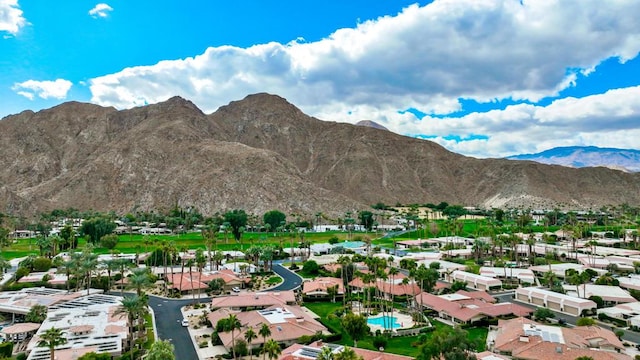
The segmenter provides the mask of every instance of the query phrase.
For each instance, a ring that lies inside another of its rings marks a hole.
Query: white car
[[[184,327],[188,327],[189,325],[189,321],[188,319],[184,319],[181,321],[181,325]]]
[[[238,287],[234,287],[233,286],[232,291],[237,293],[240,292],[240,288]]]

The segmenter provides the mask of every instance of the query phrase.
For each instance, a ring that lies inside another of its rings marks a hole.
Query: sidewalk
[[[198,323],[200,317],[208,307],[187,310],[183,307],[181,311],[184,319],[188,319],[190,324],[188,328],[189,334],[195,350],[198,355],[198,359],[203,360],[212,360],[216,358],[216,356],[226,354],[227,350],[222,345],[212,346],[211,343],[211,337],[213,333],[213,328],[205,327],[201,327],[195,330],[194,325]],[[204,338],[199,342],[203,342],[206,340],[208,347],[200,348],[196,339],[201,336],[206,334],[210,335],[208,338]]]

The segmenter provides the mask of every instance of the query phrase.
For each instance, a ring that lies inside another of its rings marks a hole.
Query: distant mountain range
[[[557,147],[533,154],[524,154],[511,156],[506,159],[515,160],[529,160],[545,164],[558,165],[580,168],[585,167],[604,167],[631,172],[640,172],[640,150],[611,148],[603,148],[592,146],[574,146],[572,147]]]
[[[640,204],[640,173],[627,173],[600,167],[579,169],[503,159],[477,159],[453,153],[433,142],[404,136],[372,127],[318,120],[305,114],[281,97],[267,94],[255,94],[221,107],[213,114],[205,114],[188,100],[176,97],[161,103],[120,111],[110,107],[71,102],[38,112],[26,111],[0,120],[0,212],[28,215],[59,208],[106,211],[163,210],[176,206],[194,206],[207,215],[231,209],[242,209],[258,215],[275,208],[290,214],[314,214],[319,212],[334,217],[366,208],[380,201],[387,204],[434,203],[445,202],[470,206],[586,209],[621,203]]]
[[[358,122],[354,125],[361,126],[363,126],[370,127],[382,130],[387,130],[388,132],[388,129],[382,125],[370,120],[363,120]]]

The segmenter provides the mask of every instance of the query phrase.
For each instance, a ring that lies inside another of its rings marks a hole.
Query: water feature
[[[398,323],[396,317],[391,317],[386,315],[384,316],[374,317],[370,317],[367,319],[367,323],[371,325],[375,325],[379,326],[383,328],[385,327],[385,323],[387,328],[395,329],[399,328],[403,325],[399,323]]]

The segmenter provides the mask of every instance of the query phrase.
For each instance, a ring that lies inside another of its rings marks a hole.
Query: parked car
[[[240,292],[240,288],[238,287],[234,287],[233,286],[232,291],[237,293]]]
[[[189,320],[187,319],[182,319],[181,324],[184,327],[188,327],[189,325]]]

